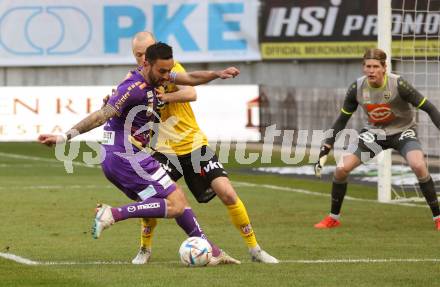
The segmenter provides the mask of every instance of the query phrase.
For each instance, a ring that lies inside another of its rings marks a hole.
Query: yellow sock
[[[141,218],[141,238],[140,242],[141,248],[146,248],[151,249],[152,243],[152,239],[154,230],[157,224],[157,219],[155,218]]]
[[[257,241],[252,227],[245,207],[241,200],[237,197],[237,202],[231,205],[227,205],[229,215],[230,215],[232,222],[239,231],[242,237],[245,241],[248,247],[249,248],[253,248],[257,246]]]

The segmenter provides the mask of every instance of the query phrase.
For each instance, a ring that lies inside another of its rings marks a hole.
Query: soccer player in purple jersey
[[[170,73],[174,64],[171,46],[159,42],[149,47],[146,52],[146,59],[141,67],[131,73],[118,87],[104,107],[88,116],[73,127],[65,135],[41,134],[38,139],[40,143],[50,146],[70,140],[78,135],[89,131],[104,124],[104,137],[102,151],[103,158],[102,169],[107,179],[136,202],[115,208],[105,204],[98,204],[96,215],[92,229],[92,234],[95,239],[99,238],[103,230],[117,222],[130,218],[175,218],[179,226],[190,236],[206,237],[199,225],[193,212],[189,206],[180,187],[175,184],[156,160],[147,153],[143,152],[149,142],[153,131],[152,127],[155,120],[155,110],[158,104],[156,87],[168,81],[184,85],[196,85],[203,84],[218,78],[225,79],[237,76],[240,72],[234,67],[219,71],[200,71],[189,73]],[[240,264],[211,242],[213,249],[213,259],[209,264],[214,265],[223,263],[230,264]]]
[[[201,203],[208,203],[216,194],[225,206],[232,223],[236,227],[248,248],[252,261],[266,263],[278,263],[278,260],[260,247],[244,203],[232,185],[225,170],[214,151],[209,147],[207,138],[199,126],[189,102],[196,100],[197,96],[194,88],[189,86],[178,86],[174,84],[164,86],[166,93],[159,96],[163,104],[159,110],[161,117],[161,123],[157,143],[151,147],[155,149],[153,156],[161,164],[173,181],[177,182],[180,178],[184,178],[186,184],[196,200]],[[148,262],[152,252],[152,242],[154,231],[157,225],[157,220],[153,218],[142,218],[141,223],[141,237],[139,251],[132,261],[133,264],[144,264]],[[132,43],[132,50],[138,64],[141,65],[144,60],[145,49],[156,42],[154,35],[146,31],[135,34]],[[185,72],[184,68],[176,61],[172,71]],[[172,118],[176,119],[172,126],[166,123]],[[205,159],[201,160],[196,154],[205,155]],[[200,173],[193,165],[200,164]]]
[[[315,224],[315,228],[323,229],[336,227],[340,225],[339,216],[347,188],[347,178],[352,170],[360,165],[362,161],[370,159],[383,150],[392,148],[398,151],[406,160],[418,179],[420,188],[432,212],[436,228],[440,231],[440,209],[433,181],[429,173],[422,149],[415,128],[416,124],[413,111],[414,107],[427,113],[436,127],[440,130],[440,114],[436,107],[424,97],[404,79],[398,75],[386,73],[386,53],[379,49],[368,49],[364,55],[363,60],[363,68],[364,76],[356,80],[348,89],[341,113],[333,126],[333,135],[327,139],[321,149],[318,161],[315,165],[315,174],[319,176],[328,154],[334,143],[337,134],[344,129],[353,112],[360,106],[368,116],[368,124],[360,133],[358,146],[352,149],[350,154],[343,157],[342,164],[338,164],[334,174],[331,195],[331,213],[319,223]]]

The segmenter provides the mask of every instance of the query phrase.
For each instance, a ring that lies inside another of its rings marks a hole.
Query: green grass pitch
[[[134,219],[119,223],[104,232],[100,240],[93,240],[90,231],[96,202],[104,202],[115,206],[129,203],[128,199],[107,181],[98,167],[74,166],[74,174],[68,174],[61,163],[55,160],[53,150],[34,143],[1,143],[0,151],[0,254],[0,286],[251,286],[436,286],[440,269],[439,243],[440,233],[436,231],[428,208],[381,204],[374,201],[376,194],[375,188],[349,184],[348,195],[358,200],[345,200],[341,227],[330,230],[315,230],[312,226],[328,213],[330,183],[319,180],[301,180],[283,176],[259,175],[242,172],[238,163],[229,164],[230,177],[247,208],[260,245],[283,262],[277,265],[264,265],[251,262],[245,245],[238,232],[231,224],[225,208],[217,198],[205,205],[197,204],[187,192],[188,197],[207,235],[228,253],[242,261],[242,265],[199,268],[186,268],[178,262],[178,248],[186,236],[171,219],[161,219],[155,233],[151,263],[141,266],[130,265],[130,261],[137,251],[139,238],[139,221]],[[40,264],[31,265],[4,258],[13,254]],[[301,193],[302,189],[311,193]]]

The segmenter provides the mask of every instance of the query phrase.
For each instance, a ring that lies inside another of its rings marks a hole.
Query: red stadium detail
[[[370,123],[377,124],[383,124],[388,123],[394,119],[395,119],[395,116],[391,109],[391,108],[390,104],[366,104],[365,106],[368,114],[368,118]]]

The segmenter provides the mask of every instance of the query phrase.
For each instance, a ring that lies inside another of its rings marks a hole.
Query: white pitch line
[[[363,258],[359,259],[334,259],[298,260],[280,260],[280,263],[293,264],[372,264],[395,263],[424,263],[428,262],[435,263],[440,263],[440,259],[434,258],[392,258],[384,259]],[[22,264],[27,265],[61,266],[62,265],[132,265],[132,263],[127,261],[95,261],[85,262],[63,261],[36,261],[13,254],[9,253],[0,253],[0,257]],[[149,262],[148,265],[152,264],[156,265],[163,264],[179,264],[179,261],[164,261],[160,262]],[[252,263],[251,261],[241,261],[245,264]]]
[[[378,259],[367,258],[365,259],[329,259],[307,260],[281,260],[281,263],[286,263],[309,264],[332,264],[341,263],[345,264],[358,263],[412,263],[427,262],[431,262],[440,263],[440,259],[434,258],[400,258]]]
[[[0,257],[16,262],[21,264],[30,265],[39,265],[40,263],[14,254],[8,253],[1,253],[0,251]]]
[[[26,155],[14,154],[0,152],[0,156],[3,157],[18,159],[21,159],[35,161],[53,163],[57,163],[61,165],[63,164],[63,162],[55,159],[46,158],[31,156]],[[93,165],[87,164],[80,162],[72,161],[72,165],[84,167],[93,168],[100,168],[100,166],[98,165]]]
[[[106,189],[115,188],[114,186],[110,185],[35,185],[33,186],[21,186],[1,187],[0,185],[0,190],[41,190],[60,189],[64,190],[71,189]]]
[[[279,190],[284,191],[304,194],[316,196],[326,197],[330,197],[330,194],[319,193],[317,192],[313,192],[309,190],[293,188],[273,185],[263,184],[257,184],[245,182],[237,181],[233,181],[233,184],[237,186],[254,187],[264,188],[274,190]],[[418,207],[427,208],[427,206],[423,205],[408,203],[396,202],[382,203],[377,201],[377,200],[357,198],[349,196],[345,196],[345,198],[343,199],[355,201],[375,203],[382,204],[397,205],[401,206]]]
[[[12,168],[16,167],[25,168],[46,167],[60,167],[60,163],[55,163],[37,164],[30,164],[17,163],[13,164],[0,164],[0,168]]]

